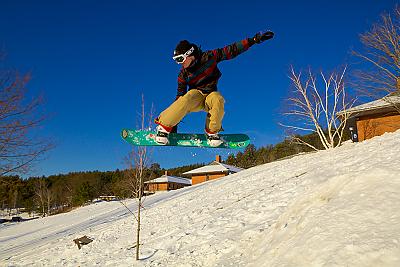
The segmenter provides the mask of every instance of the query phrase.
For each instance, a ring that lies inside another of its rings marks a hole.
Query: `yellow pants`
[[[216,91],[209,94],[203,94],[200,90],[194,89],[190,89],[184,96],[180,97],[166,109],[161,113],[158,119],[160,124],[168,127],[172,127],[178,124],[188,113],[202,111],[207,111],[206,126],[206,130],[212,133],[218,132],[222,130],[222,121],[224,114],[224,105],[225,101],[221,94]]]

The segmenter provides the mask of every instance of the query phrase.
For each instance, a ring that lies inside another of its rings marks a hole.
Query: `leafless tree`
[[[361,70],[357,70],[354,74],[354,84],[362,95],[368,96],[374,98],[383,98],[389,101],[392,98],[387,98],[388,95],[399,94],[400,90],[400,6],[396,6],[392,13],[382,13],[380,22],[374,24],[370,30],[359,36],[364,48],[364,52],[352,51],[353,55],[361,59],[368,64]],[[400,106],[397,106],[399,112]],[[397,103],[391,103],[395,105]]]
[[[12,196],[12,206],[14,210],[17,210],[17,215],[18,213],[18,205],[17,207],[18,197],[19,193],[18,190],[14,190],[14,192]]]
[[[149,166],[150,160],[150,152],[147,146],[133,146],[131,150],[126,159],[128,169],[126,173],[127,177],[126,181],[130,192],[133,197],[137,198],[138,202],[137,209],[137,214],[135,217],[137,221],[136,242],[136,260],[139,260],[140,252],[140,241],[141,219],[141,212],[143,207],[144,195],[144,173],[145,169]],[[151,123],[153,115],[153,106],[151,109],[149,114],[146,113],[145,108],[144,95],[142,94],[141,112],[138,115],[139,121],[137,129],[144,130],[150,128]]]
[[[52,206],[54,196],[52,188],[48,186],[46,186],[45,191],[46,200],[47,208],[47,215],[50,216],[51,214],[51,204]]]
[[[316,132],[324,148],[327,149],[333,148],[341,144],[348,116],[346,111],[340,121],[336,114],[341,111],[345,111],[353,105],[354,101],[349,101],[346,92],[344,78],[346,67],[341,74],[333,73],[327,76],[321,72],[321,82],[317,81],[317,77],[309,69],[307,77],[303,80],[301,72],[297,73],[291,66],[290,78],[293,83],[294,87],[293,95],[288,98],[288,111],[283,113],[290,117],[290,123],[279,123],[283,126],[291,130],[291,133],[298,131]],[[315,146],[304,141],[293,134],[292,139],[297,142],[313,149],[318,150]]]
[[[46,182],[45,180],[41,178],[37,178],[34,184],[34,190],[36,198],[36,199],[38,202],[42,211],[42,216],[44,217],[46,213],[45,212],[46,199],[47,199],[46,193],[47,187]]]
[[[35,131],[41,124],[45,117],[38,114],[43,99],[37,97],[29,100],[27,96],[27,84],[30,79],[30,74],[23,74],[3,67],[2,60],[2,55],[0,55],[0,149],[0,176],[11,173],[25,173],[31,168],[33,163],[41,158],[52,146],[48,141],[41,140],[35,136]]]

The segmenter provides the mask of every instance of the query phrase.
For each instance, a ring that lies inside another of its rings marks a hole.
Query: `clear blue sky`
[[[235,0],[173,1],[122,1],[118,0],[100,1],[41,1],[2,0],[0,6],[0,47],[7,52],[7,64],[23,71],[31,71],[34,77],[28,86],[33,95],[43,94],[46,100],[44,108],[51,117],[41,129],[41,133],[56,140],[57,145],[37,167],[34,175],[45,175],[88,170],[112,170],[125,168],[123,158],[131,148],[119,136],[121,128],[135,128],[141,103],[140,96],[144,94],[147,108],[153,103],[158,114],[175,99],[177,74],[180,68],[171,58],[174,47],[181,39],[187,39],[202,46],[203,50],[214,49],[254,35],[257,31],[271,29],[276,33],[275,38],[261,45],[256,45],[234,60],[222,62],[219,66],[223,74],[219,84],[219,89],[226,99],[224,126],[226,133],[248,133],[257,147],[278,142],[284,139],[284,130],[277,124],[284,100],[289,90],[288,70],[291,64],[298,70],[311,67],[315,70],[330,71],[351,61],[350,48],[360,48],[359,34],[368,30],[379,18],[380,12],[393,10],[396,0],[335,1],[239,1]],[[202,162],[210,162],[219,153],[225,159],[232,151],[212,149],[173,148],[162,147],[153,149],[152,160],[167,168]],[[181,132],[203,132],[205,113],[201,112],[186,117],[180,127]]]

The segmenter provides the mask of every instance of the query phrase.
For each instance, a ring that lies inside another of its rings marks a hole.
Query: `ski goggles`
[[[172,57],[175,62],[179,64],[182,64],[186,59],[188,57],[194,52],[194,47],[191,47],[188,51],[183,54],[180,54]]]

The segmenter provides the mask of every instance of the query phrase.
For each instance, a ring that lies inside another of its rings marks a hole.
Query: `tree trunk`
[[[140,216],[141,210],[141,193],[139,192],[138,210],[137,227],[137,234],[136,251],[136,260],[139,260],[139,256],[140,248],[139,250],[140,242],[140,232],[141,214]]]

